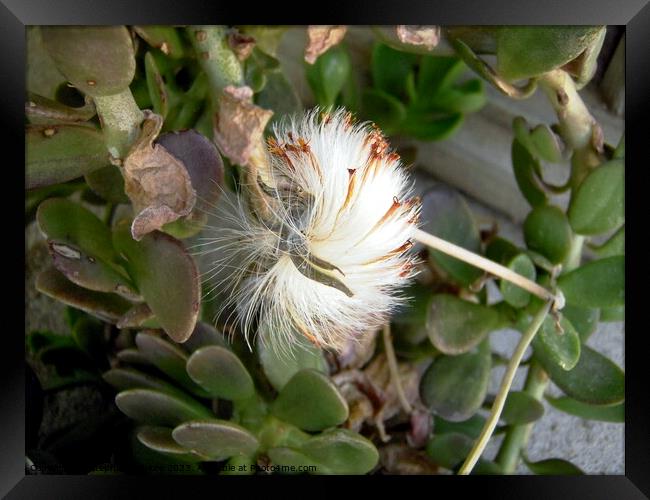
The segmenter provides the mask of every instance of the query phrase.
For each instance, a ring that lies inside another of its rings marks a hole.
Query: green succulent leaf
[[[574,231],[579,234],[589,235],[600,234],[619,227],[624,221],[624,160],[612,160],[591,171],[581,184],[572,198],[568,213],[569,220]]]
[[[513,307],[520,308],[527,306],[530,301],[530,293],[506,280],[500,280],[500,291],[505,301]],[[525,254],[521,253],[508,260],[505,265],[510,269],[518,274],[527,278],[532,281],[536,281],[536,269],[532,260]]]
[[[625,275],[624,271],[625,261],[624,256],[614,256],[586,263],[574,270],[561,276],[558,280],[558,285],[565,297],[567,304],[583,307],[604,308],[623,306],[625,302]]]
[[[374,122],[380,125],[385,133],[390,134],[395,133],[400,127],[406,117],[406,108],[398,99],[384,91],[372,88],[368,88],[363,90],[362,101],[362,107],[366,116]]]
[[[190,354],[203,347],[215,345],[228,349],[229,347],[228,343],[223,334],[210,324],[203,321],[198,321],[190,337],[181,346],[184,350]]]
[[[104,96],[116,94],[129,87],[135,73],[135,61],[133,45],[130,34],[125,26],[88,26],[84,27],[62,26],[41,27],[41,34],[44,45],[59,69],[71,83],[85,93],[94,96]]]
[[[244,428],[228,421],[213,419],[199,419],[182,423],[172,430],[173,439],[182,446],[192,450],[214,461],[221,461],[233,456],[250,456],[255,453],[259,445],[257,438]]]
[[[186,370],[186,365],[188,360],[188,356],[183,350],[160,337],[147,333],[141,332],[136,335],[135,340],[139,350],[149,362],[189,391],[201,397],[208,397],[209,393],[193,381]]]
[[[273,465],[280,467],[280,473],[287,474],[299,474],[304,473],[298,468],[313,467],[317,473],[325,470],[322,465],[294,448],[286,447],[283,446],[270,448],[267,452],[268,457],[270,458]]]
[[[463,300],[455,296],[447,294],[433,295],[430,305],[427,323],[427,331],[432,344],[443,353],[450,355],[455,355],[467,352],[480,343],[487,335],[491,331],[498,328],[500,321],[499,314],[491,308]]]
[[[307,369],[297,372],[284,386],[272,406],[272,414],[302,429],[310,431],[318,431],[341,424],[348,418],[349,410],[345,400],[327,376],[315,370]]]
[[[90,125],[68,123],[52,125],[28,125],[25,130],[26,164],[26,188],[30,189],[68,181],[109,165],[109,156],[102,132]]]
[[[121,411],[129,417],[136,421],[151,425],[174,427],[186,421],[213,417],[212,413],[206,408],[198,403],[192,402],[188,399],[182,399],[166,392],[142,388],[138,388],[119,392],[115,399],[116,404]]]
[[[600,320],[603,322],[617,322],[625,320],[625,305],[620,306],[602,308],[600,311]]]
[[[155,451],[177,459],[183,461],[191,461],[198,462],[204,460],[204,457],[178,444],[172,437],[172,429],[167,427],[155,426],[141,426],[137,432],[137,438],[142,444]]]
[[[255,391],[253,381],[249,373],[237,356],[230,351],[220,346],[206,346],[195,351],[188,360],[186,368],[191,379],[209,393],[211,397],[233,400],[239,400],[251,397]]]
[[[129,199],[125,192],[125,186],[124,179],[117,167],[110,165],[98,169],[84,175],[87,184],[90,189],[105,200],[112,203],[128,203]]]
[[[464,118],[463,114],[459,112],[449,113],[442,113],[437,110],[424,110],[411,107],[408,110],[400,131],[420,140],[427,141],[441,140],[447,138],[457,130],[461,125]]]
[[[449,432],[442,434],[437,434],[430,439],[426,446],[426,450],[427,454],[434,462],[443,467],[451,470],[463,462],[472,449],[473,441],[468,435],[457,432]]]
[[[97,216],[79,204],[66,199],[58,198],[51,198],[42,202],[37,211],[37,219],[40,229],[50,240],[54,240],[81,248],[86,253],[94,257],[100,258],[106,262],[118,262],[118,257],[113,247],[110,230]]]
[[[167,334],[176,342],[183,342],[191,335],[197,320],[200,307],[200,286],[196,264],[180,241],[164,233],[156,231],[145,235],[139,242],[132,239],[129,224],[123,221],[116,226],[113,233],[113,241],[116,249],[127,259],[130,272],[142,296]]]
[[[570,462],[562,459],[553,458],[536,462],[532,462],[525,460],[526,465],[533,473],[541,475],[581,475],[585,473],[582,470]]]
[[[511,152],[514,175],[521,193],[532,207],[543,206],[547,201],[547,196],[539,180],[538,175],[541,170],[540,164],[521,141],[517,138],[513,140]]]
[[[551,70],[562,66],[576,58],[598,37],[601,27],[595,26],[513,26],[500,28],[497,37],[497,72],[507,80],[515,80],[537,76]]]
[[[625,384],[623,371],[613,362],[601,354],[587,346],[583,345],[581,349],[580,359],[573,369],[566,371],[556,363],[545,356],[540,356],[535,351],[535,356],[555,384],[567,395],[584,403],[599,405],[607,405],[621,403],[625,397]]]
[[[598,405],[588,404],[566,396],[556,398],[548,396],[545,398],[553,407],[561,411],[584,419],[618,423],[623,423],[625,420],[625,407],[624,403],[609,405]]]
[[[533,348],[535,352],[535,356],[544,358],[545,364],[554,363],[564,370],[571,370],[579,361],[581,349],[581,342],[578,334],[569,320],[565,317],[561,317],[559,324],[563,332],[556,330],[555,319],[550,316],[547,316],[532,343]]]
[[[532,396],[525,392],[519,391],[512,391],[508,393],[501,417],[504,422],[509,425],[524,425],[535,421],[541,418],[544,413],[544,406]]]
[[[379,454],[372,442],[358,434],[347,429],[329,429],[311,438],[299,448],[300,453],[319,464],[317,473],[358,475],[368,473],[378,464]]]
[[[419,59],[417,55],[396,50],[385,45],[377,43],[373,48],[371,63],[371,71],[373,83],[376,88],[399,99],[406,97],[406,83],[409,76],[414,70]]]
[[[155,26],[151,25],[141,26],[133,26],[134,31],[151,46],[160,50],[166,55],[175,59],[182,58],[185,54],[184,47],[180,35],[175,27],[167,26]]]
[[[578,334],[582,343],[585,343],[592,333],[594,333],[598,325],[600,314],[599,310],[596,308],[585,308],[567,304],[562,310],[562,314],[570,323]]]
[[[326,375],[328,371],[327,363],[322,351],[312,344],[308,342],[301,342],[295,348],[291,357],[283,356],[264,342],[258,341],[258,353],[260,362],[263,370],[269,381],[277,391],[281,391],[290,379],[299,371],[305,369],[313,369]],[[262,333],[258,338],[262,338]]]
[[[132,368],[112,368],[101,375],[106,382],[120,391],[143,388],[167,393],[175,397],[182,399],[186,399],[193,404],[199,404],[186,394],[186,392],[180,390],[173,385],[161,379]]]
[[[485,418],[478,414],[476,414],[468,419],[460,422],[452,422],[444,419],[438,416],[434,416],[434,426],[435,434],[438,435],[449,433],[459,433],[464,434],[473,439],[477,439],[478,438],[485,423]]]
[[[88,313],[107,322],[114,323],[131,307],[131,303],[119,296],[114,294],[98,292],[83,288],[71,282],[61,273],[53,267],[49,267],[39,274],[36,281],[36,289],[40,292],[59,301]]]
[[[551,163],[557,163],[561,161],[562,157],[560,146],[557,136],[553,133],[548,125],[544,124],[540,124],[533,129],[530,134],[530,140],[539,158]]]
[[[549,259],[552,263],[560,263],[567,257],[571,248],[572,240],[572,231],[567,218],[563,211],[559,208],[553,205],[540,205],[533,208],[526,218],[523,225],[524,237],[527,247],[532,250],[540,253]]]
[[[422,196],[422,203],[421,216],[423,224],[422,229],[436,236],[463,247],[475,253],[480,253],[480,233],[470,210],[463,198],[455,191],[445,185],[438,185],[425,192]],[[456,281],[465,286],[469,285],[481,277],[482,272],[473,266],[435,250],[431,250],[429,257],[431,262],[443,269]]]
[[[342,90],[351,72],[351,63],[348,51],[342,44],[338,44],[319,56],[313,65],[307,65],[306,74],[307,80],[310,86],[318,104],[323,107],[327,108],[334,105],[337,97]]]
[[[454,422],[468,420],[481,406],[487,393],[491,364],[489,342],[486,338],[475,348],[471,351],[457,356],[441,356],[436,358],[423,375],[420,386],[420,394],[423,402],[438,415],[447,420]]]

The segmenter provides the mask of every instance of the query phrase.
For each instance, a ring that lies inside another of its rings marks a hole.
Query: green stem
[[[552,299],[547,301],[535,316],[526,331],[522,336],[512,356],[502,379],[501,385],[494,401],[490,414],[486,420],[480,435],[469,454],[459,472],[460,475],[468,475],[482,454],[495,429],[500,417],[517,370],[520,364],[526,349],[531,343],[549,312],[554,301]]]
[[[534,423],[513,426],[507,431],[496,458],[496,462],[501,466],[502,470],[505,474],[512,474],[516,470],[522,450],[524,450],[527,445]],[[524,391],[538,401],[541,401],[549,381],[548,376],[538,363],[533,359],[530,364],[524,387]],[[581,236],[576,235],[573,240],[571,249],[564,268],[565,273],[579,266],[585,239]]]
[[[202,68],[206,74],[210,83],[212,104],[216,105],[223,89],[229,85],[240,86],[244,85],[244,74],[242,65],[228,44],[228,28],[224,26],[192,26],[187,28],[192,43]]]
[[[500,465],[504,474],[512,474],[517,467],[521,451],[526,445],[534,424],[535,423],[513,426],[506,434],[496,458],[496,462]],[[548,377],[538,363],[533,360],[530,366],[525,383],[524,392],[531,396],[538,401],[542,398],[548,383]]]
[[[141,123],[144,115],[137,105],[129,88],[120,93],[108,96],[97,96],[93,98],[104,134],[108,150],[114,159],[124,159],[134,141],[139,135]]]

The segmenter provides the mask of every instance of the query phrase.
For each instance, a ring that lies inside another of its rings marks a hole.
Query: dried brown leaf
[[[229,44],[239,61],[244,61],[250,56],[256,44],[256,41],[254,37],[236,31],[229,34],[228,39]]]
[[[189,173],[183,163],[173,156],[160,144],[153,144],[161,129],[163,122],[162,117],[146,110],[140,136],[134,144],[124,162],[123,169],[126,193],[132,201],[136,215],[131,226],[131,232],[134,239],[139,240],[146,234],[160,228],[164,225],[190,213],[196,203],[196,194],[191,184]]]
[[[398,38],[402,43],[419,46],[425,46],[428,50],[432,50],[439,43],[440,37],[440,26],[424,25],[398,25],[396,29]]]
[[[244,165],[248,163],[253,151],[263,143],[263,131],[273,112],[253,104],[252,99],[253,91],[249,86],[236,87],[227,85],[219,99],[219,110],[215,116],[214,133],[214,139],[221,152],[235,164]]]
[[[403,444],[390,444],[379,449],[380,455],[380,462],[385,471],[390,474],[409,475],[432,475],[438,473],[438,466],[430,460],[426,454],[420,451],[415,450]]]
[[[341,42],[345,35],[347,30],[347,26],[337,25],[316,25],[307,27],[308,43],[305,52],[305,61],[310,64],[313,64],[319,56],[325,52],[331,47],[336,45]]]

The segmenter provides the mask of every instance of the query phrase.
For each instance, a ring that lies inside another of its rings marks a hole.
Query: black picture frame
[[[631,334],[625,337],[626,373],[625,475],[568,477],[526,476],[473,477],[438,476],[434,479],[414,478],[425,491],[440,496],[440,486],[452,489],[454,495],[464,495],[466,488],[479,489],[482,497],[507,498],[598,498],[609,499],[647,498],[650,494],[650,395],[647,385],[647,352],[643,344],[645,332],[641,331],[644,294],[640,284],[648,272],[642,257],[645,214],[642,204],[642,190],[648,186],[648,167],[642,150],[648,142],[644,117],[650,117],[650,9],[647,0],[562,0],[461,1],[457,0],[417,1],[330,2],[311,5],[312,15],[308,16],[306,8],[275,3],[239,4],[193,0],[102,1],[98,0],[0,0],[0,56],[2,73],[0,98],[3,143],[17,153],[13,162],[5,160],[4,173],[13,183],[7,189],[17,196],[23,188],[20,161],[24,164],[23,142],[25,75],[25,26],[30,25],[59,24],[239,24],[393,24],[593,24],[624,25],[626,33],[626,134],[627,165],[626,194],[626,288],[631,289],[626,302],[626,325]],[[124,494],[153,496],[156,489],[167,496],[188,494],[187,481],[215,488],[214,478],[151,477],[25,475],[25,378],[24,343],[19,320],[17,328],[5,328],[0,349],[0,495],[8,494],[7,498],[106,498]],[[5,215],[24,236],[24,229],[13,200],[4,196]],[[5,306],[11,318],[19,309],[19,294],[6,282]],[[16,252],[16,261],[24,260],[24,249],[15,244],[4,243],[8,261]],[[408,478],[377,477],[377,482],[405,489]],[[24,278],[15,264],[6,266],[17,270],[18,290],[24,290]],[[223,479],[219,484],[229,481],[237,488],[246,483],[240,478]],[[284,485],[294,485],[295,478],[277,478]],[[262,488],[270,480],[261,478]],[[371,483],[365,477],[364,488]]]

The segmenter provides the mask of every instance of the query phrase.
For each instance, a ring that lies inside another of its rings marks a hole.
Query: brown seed
[[[201,30],[196,32],[195,36],[197,40],[197,41],[202,42],[206,40],[207,38],[207,33],[204,31]]]
[[[208,60],[210,57],[210,55],[208,51],[203,51],[205,52],[201,52],[200,57],[205,60]]]

